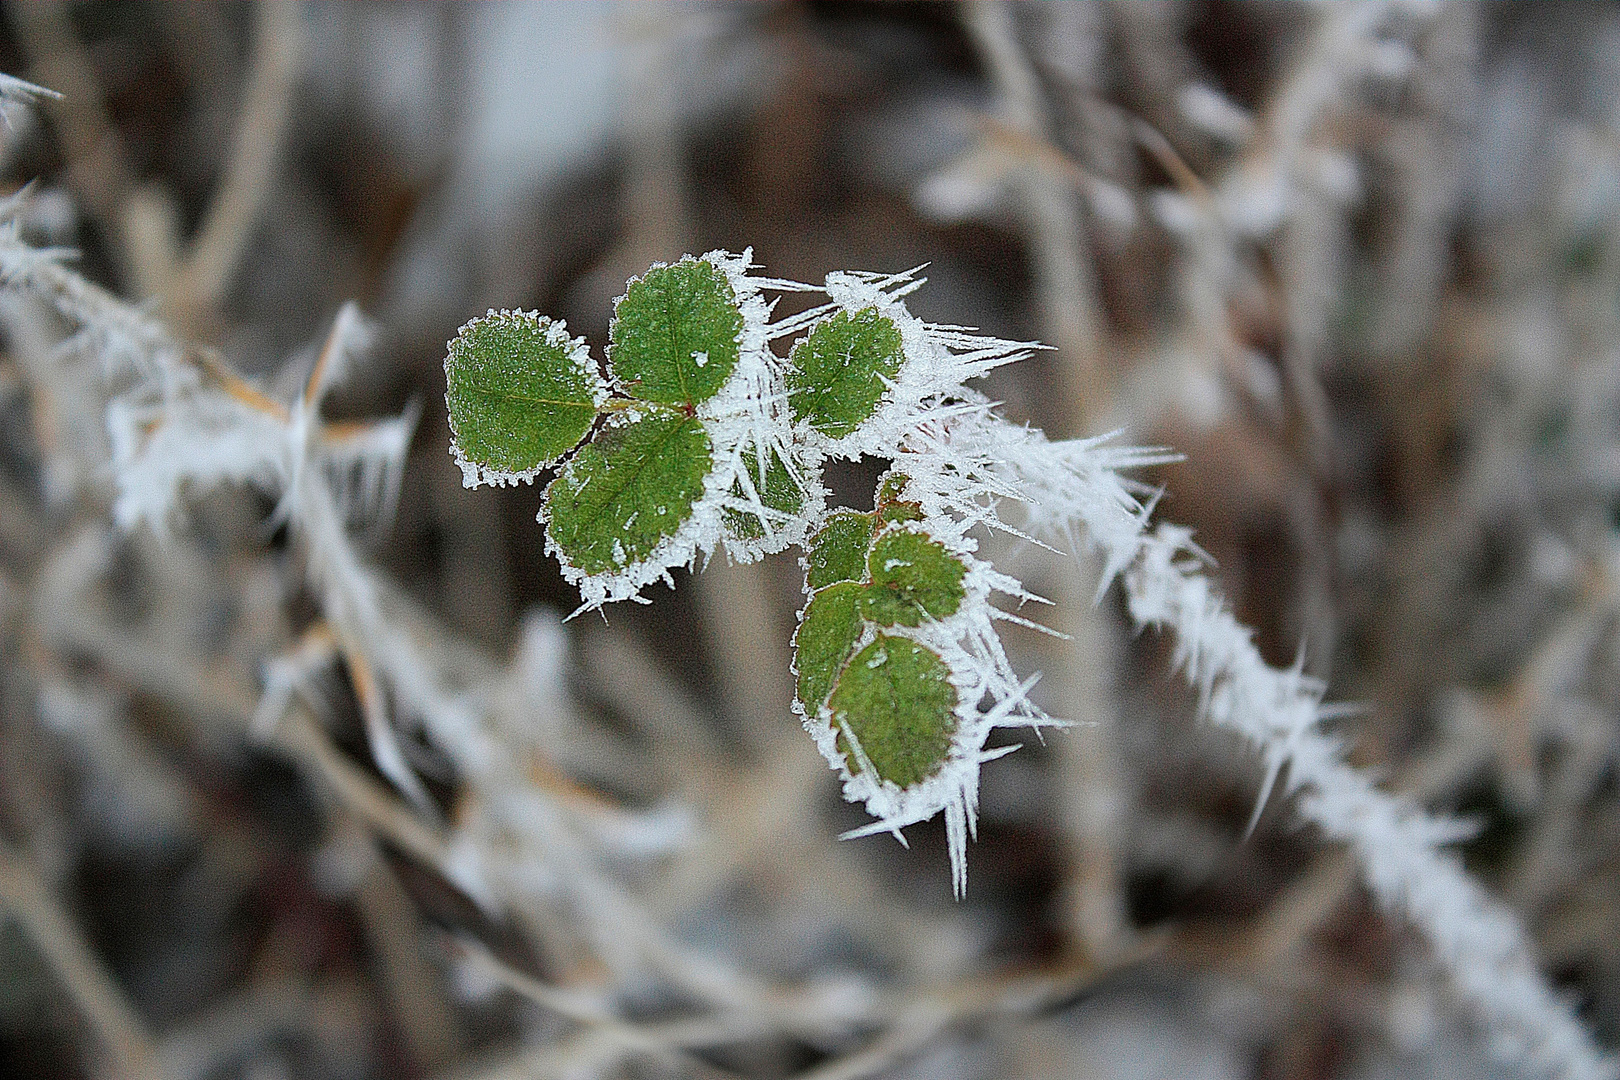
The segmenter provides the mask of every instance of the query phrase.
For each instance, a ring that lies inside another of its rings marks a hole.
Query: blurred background
[[[34,109],[7,104],[0,184],[33,187],[24,230],[36,243],[76,247],[81,272],[207,346],[275,398],[292,395],[345,299],[377,322],[370,355],[328,403],[328,418],[364,421],[420,407],[396,505],[356,538],[452,685],[481,695],[486,737],[521,768],[499,785],[463,774],[448,747],[401,719],[399,738],[422,792],[392,788],[368,748],[372,677],[341,657],[308,667],[288,716],[250,725],[272,673],[319,639],[321,605],[270,493],[214,491],[166,538],[112,529],[103,405],[58,373],[56,317],[8,294],[0,319],[0,1074],[39,1078],[708,1077],[1507,1078],[1419,938],[1368,900],[1345,853],[1298,826],[1279,796],[1245,837],[1264,769],[1235,739],[1202,727],[1157,633],[1133,634],[1115,593],[1092,607],[1095,567],[1002,544],[992,554],[1057,606],[1042,617],[1068,641],[1009,629],[1008,646],[1053,715],[1096,722],[987,765],[966,900],[953,901],[941,823],[846,843],[837,834],[862,823],[790,713],[789,647],[803,578],[792,556],[678,576],[677,589],[564,624],[578,601],[542,550],[537,488],[465,491],[446,449],[443,342],[488,307],[539,308],[602,347],[614,296],[652,261],[748,245],[767,274],[818,283],[829,270],[928,267],[916,314],[1056,347],[986,380],[1005,415],[1065,437],[1109,432],[1186,455],[1140,479],[1165,489],[1156,517],[1190,525],[1271,663],[1295,661],[1360,710],[1335,722],[1354,760],[1429,807],[1475,817],[1482,829],[1459,852],[1537,940],[1546,972],[1605,1046],[1620,1041],[1620,7],[1591,4],[892,3],[216,4],[116,2],[0,7],[0,69],[65,94]],[[832,476],[836,493],[861,506],[884,463],[870,460]]]

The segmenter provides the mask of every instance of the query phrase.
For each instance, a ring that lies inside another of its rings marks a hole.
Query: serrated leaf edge
[[[612,573],[590,573],[572,563],[567,554],[553,539],[549,499],[543,499],[535,519],[544,527],[545,552],[557,559],[565,579],[579,590],[583,602],[569,617],[625,599],[648,603],[639,593],[646,586],[661,580],[673,588],[674,583],[669,571],[673,568],[692,565],[704,539],[718,530],[721,500],[716,489],[717,469],[712,467],[704,479],[703,491],[693,503],[691,514],[671,533],[659,541],[644,558]],[[603,430],[630,425],[638,420],[640,410],[627,410],[609,418]],[[666,412],[665,407],[656,406],[645,411]],[[713,442],[711,437],[711,462],[713,458]]]

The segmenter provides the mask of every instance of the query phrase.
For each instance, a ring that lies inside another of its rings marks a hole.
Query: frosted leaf
[[[948,554],[943,545],[922,533],[903,528],[887,530],[876,539],[867,558],[867,574],[871,582],[861,597],[860,610],[862,617],[883,626],[917,626],[927,619],[944,619],[956,613],[965,595],[962,583],[967,568],[962,561]]]
[[[860,581],[864,577],[867,551],[870,545],[874,527],[873,514],[841,512],[831,515],[821,531],[814,537],[807,561],[807,584],[814,591],[838,581]]]
[[[744,321],[735,292],[726,274],[709,261],[688,256],[673,265],[654,266],[641,278],[632,280],[617,303],[610,329],[609,367],[616,385],[632,397],[691,408],[715,396],[737,364]]]
[[[847,458],[868,454],[890,458],[917,427],[948,416],[974,395],[963,384],[1001,365],[1021,359],[1039,345],[979,336],[959,327],[928,324],[908,312],[903,298],[924,283],[913,271],[890,275],[837,271],[826,276],[826,291],[839,312],[818,324],[830,335],[820,353],[801,344],[794,354],[793,363],[816,361],[825,367],[815,378],[789,371],[788,382],[799,384],[801,396],[828,385],[830,399],[820,423],[808,407],[821,399],[805,396],[797,431],[808,453]],[[888,350],[896,335],[902,360],[894,367]],[[872,383],[882,388],[873,394]]]
[[[691,514],[693,505],[702,495],[712,459],[709,440],[700,422],[683,414],[657,414],[608,426],[573,458],[547,489],[543,515],[549,523],[549,540],[566,565],[586,574],[616,574],[649,557],[661,542],[675,535]]]
[[[798,700],[808,713],[814,714],[832,690],[845,663],[857,647],[864,627],[856,608],[863,588],[856,583],[847,582],[831,585],[817,593],[807,606],[794,637]]]
[[[565,324],[531,312],[491,310],[486,316],[470,320],[448,344],[445,365],[447,387],[446,400],[453,437],[452,452],[463,471],[465,485],[525,483],[576,446],[589,433],[607,389],[593,367],[583,338],[569,339]]]
[[[827,703],[851,772],[860,774],[868,765],[879,778],[906,789],[937,773],[944,764],[956,726],[957,691],[949,682],[949,672],[939,655],[917,642],[904,638],[880,634],[849,661]]]
[[[795,422],[805,422],[831,438],[848,436],[873,414],[885,389],[898,372],[904,358],[901,336],[893,322],[878,312],[877,307],[867,307],[855,312],[841,311],[822,322],[794,347],[786,382]]]

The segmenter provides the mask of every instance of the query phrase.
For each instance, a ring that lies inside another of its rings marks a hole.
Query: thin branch
[[[129,1080],[163,1080],[157,1066],[156,1047],[142,1020],[68,914],[59,906],[36,871],[9,845],[0,840],[0,903],[16,918],[83,1013],[106,1048],[116,1074]]]
[[[1036,286],[1045,328],[1044,338],[1056,346],[1063,360],[1060,411],[1048,426],[1062,434],[1086,434],[1097,418],[1107,415],[1112,392],[1104,355],[1105,330],[1087,254],[1086,232],[1070,183],[1049,167],[1026,170],[1023,186],[1028,237],[1035,258]],[[1007,128],[1020,133],[1038,145],[1048,143],[1048,115],[1035,71],[1017,40],[1012,9],[999,0],[972,0],[962,6],[967,27],[990,71]]]
[[[201,314],[216,311],[261,213],[274,179],[299,69],[302,39],[302,8],[291,0],[259,0],[254,7],[254,56],[231,153],[214,196],[172,286],[168,300],[184,326]]]
[[[423,925],[415,907],[392,868],[375,851],[370,836],[354,836],[348,841],[363,846],[369,864],[354,893],[355,905],[381,969],[384,996],[391,1003],[396,1021],[416,1063],[425,1071],[436,1072],[447,1068],[462,1056],[464,1045],[455,1011],[444,995],[442,978],[424,956]],[[353,824],[340,822],[339,829],[358,830]]]
[[[276,728],[275,743],[285,748],[314,770],[345,806],[381,836],[436,870],[445,865],[450,853],[449,839],[421,821],[419,817],[345,756],[331,741],[307,709],[295,705]]]

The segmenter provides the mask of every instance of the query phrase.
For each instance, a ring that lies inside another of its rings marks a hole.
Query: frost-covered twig
[[[1047,443],[1033,432],[985,422],[961,434],[976,461],[1004,461],[1010,486],[1028,510],[1022,526],[1055,541],[1072,539],[1077,525],[1103,556],[1110,576],[1120,573],[1132,616],[1139,624],[1165,627],[1175,636],[1177,661],[1199,694],[1204,717],[1243,736],[1262,754],[1268,769],[1262,803],[1280,774],[1304,818],[1353,848],[1368,885],[1384,905],[1402,912],[1424,932],[1461,993],[1474,1005],[1499,1050],[1551,1076],[1595,1078],[1616,1075],[1616,1063],[1599,1055],[1589,1037],[1547,985],[1534,960],[1532,946],[1511,912],[1470,878],[1443,846],[1471,833],[1468,826],[1431,817],[1418,807],[1383,791],[1345,762],[1338,742],[1317,725],[1333,713],[1321,703],[1322,686],[1298,669],[1277,670],[1264,663],[1248,629],[1239,623],[1203,570],[1203,561],[1185,529],[1164,525],[1147,532],[1144,510],[1117,475],[1107,447],[1093,442]],[[942,494],[959,501],[959,485],[940,484]]]
[[[1063,431],[1085,433],[1111,411],[1114,375],[1106,353],[1106,331],[1088,251],[1089,236],[1070,186],[1070,177],[1079,180],[1100,218],[1112,203],[1114,219],[1134,218],[1133,204],[1123,191],[1089,175],[1049,142],[1052,130],[1032,62],[1018,42],[1012,9],[1000,2],[964,5],[967,26],[988,67],[1012,135],[1035,145],[1024,152],[1033,162],[1021,175],[1026,238],[1034,257],[1034,282],[1045,338],[1057,347],[1061,373],[1055,407],[1045,412]],[[1117,748],[1119,710],[1112,683],[1118,628],[1103,607],[1080,602],[1087,585],[1062,575],[1047,592],[1058,609],[1057,621],[1073,639],[1046,689],[1065,716],[1094,725],[1085,738],[1065,739],[1059,743],[1062,815],[1070,864],[1065,890],[1071,926],[1092,956],[1116,952],[1128,938],[1119,854],[1121,771]],[[1105,18],[1102,7],[1070,5],[1055,9],[1046,36],[1050,50],[1065,52],[1064,82],[1083,112],[1097,112],[1100,53],[1096,23]],[[1097,150],[1096,125],[1087,125],[1087,150]],[[997,147],[998,157],[1007,158],[1010,147]]]
[[[906,495],[919,501],[926,521],[947,523],[957,537],[975,525],[1016,531],[1074,549],[1083,543],[1096,549],[1103,562],[1102,588],[1120,577],[1136,623],[1165,627],[1175,636],[1177,660],[1200,695],[1201,712],[1212,722],[1245,736],[1268,765],[1261,805],[1280,776],[1306,819],[1353,848],[1369,886],[1382,903],[1405,913],[1427,936],[1461,992],[1479,1011],[1499,1049],[1550,1075],[1593,1078],[1614,1075],[1615,1064],[1599,1056],[1585,1032],[1548,988],[1537,968],[1530,943],[1509,909],[1486,894],[1442,847],[1471,833],[1467,826],[1431,817],[1420,808],[1387,793],[1345,762],[1339,744],[1317,726],[1335,713],[1321,703],[1322,685],[1301,671],[1271,669],[1204,571],[1204,560],[1185,528],[1148,525],[1149,507],[1119,471],[1165,459],[1155,451],[1113,447],[1104,439],[1051,442],[1038,432],[1008,423],[968,390],[947,388],[951,363],[937,364],[939,383],[914,392],[865,438],[887,442],[896,472],[909,477]],[[904,823],[900,812],[867,804],[888,820]],[[882,303],[877,294],[862,294],[859,304]],[[972,789],[964,786],[966,812],[972,813]],[[918,324],[919,339],[932,331]],[[891,305],[895,319],[909,318]],[[1014,582],[1005,591],[1022,594]]]
[[[62,96],[59,92],[37,85],[11,75],[0,73],[0,116],[9,126],[10,120],[10,107],[21,106],[36,106],[41,99],[49,98],[58,99]]]

